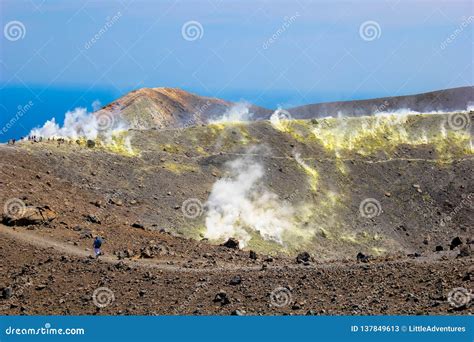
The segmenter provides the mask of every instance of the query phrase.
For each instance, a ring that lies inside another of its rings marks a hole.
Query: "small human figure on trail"
[[[102,255],[101,249],[102,243],[103,243],[101,238],[98,236],[96,236],[93,243],[94,253],[96,258],[97,258],[101,255]]]

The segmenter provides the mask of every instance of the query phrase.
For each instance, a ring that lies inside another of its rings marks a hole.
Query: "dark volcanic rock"
[[[222,306],[226,305],[231,303],[229,298],[226,292],[221,290],[216,295],[213,301],[221,303]]]
[[[230,281],[230,285],[238,285],[240,284],[242,280],[240,276],[237,276],[233,277]]]
[[[257,258],[257,254],[256,252],[251,250],[249,253],[249,258],[253,260],[256,260]]]
[[[101,224],[101,222],[99,218],[96,215],[90,214],[86,216],[86,218],[89,222],[97,224]]]
[[[297,263],[306,263],[310,261],[311,259],[311,257],[309,253],[307,252],[302,252],[298,254],[296,260]]]
[[[462,244],[462,241],[460,237],[455,237],[451,242],[450,246],[450,250],[452,250],[456,248],[458,246]]]
[[[365,263],[369,261],[370,256],[368,255],[362,254],[364,253],[359,252],[356,257],[357,259],[357,261],[361,262],[365,262]]]
[[[239,241],[237,239],[233,238],[229,238],[223,245],[225,247],[233,249],[239,249]]]
[[[2,298],[4,299],[8,299],[12,297],[13,292],[11,287],[6,287],[2,289]]]
[[[139,223],[133,223],[132,226],[133,228],[144,229],[145,229],[144,225]]]

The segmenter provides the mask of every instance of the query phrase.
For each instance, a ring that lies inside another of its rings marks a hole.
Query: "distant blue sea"
[[[43,125],[45,121],[54,117],[58,123],[63,123],[65,113],[77,107],[85,107],[92,111],[92,103],[97,100],[104,105],[121,96],[122,94],[117,93],[112,90],[96,89],[87,90],[87,88],[49,88],[37,86],[8,86],[0,90],[0,142],[5,142],[12,138],[19,138],[28,134],[32,128]]]
[[[28,134],[33,128],[43,125],[45,121],[54,117],[59,124],[63,124],[65,113],[78,107],[84,107],[91,111],[93,101],[99,101],[103,106],[124,95],[129,91],[121,93],[114,88],[107,88],[68,87],[24,86],[8,86],[0,89],[0,142],[5,142],[13,138],[17,139]],[[208,93],[197,90],[184,89],[202,96],[217,96],[226,100],[238,102],[243,100],[266,108],[273,109],[280,107],[286,108],[311,103],[345,100],[346,94],[314,94],[302,96],[298,91],[271,91],[263,92],[259,90],[251,91],[252,90],[238,91],[234,90],[223,93]],[[364,96],[360,95],[354,99],[375,97],[376,94]],[[16,118],[13,123],[11,118]]]

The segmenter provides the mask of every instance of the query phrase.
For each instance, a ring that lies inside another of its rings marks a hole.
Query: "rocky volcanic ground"
[[[0,145],[0,201],[5,207],[0,232],[0,314],[220,314],[224,315],[419,314],[473,314],[474,310],[471,299],[474,277],[472,246],[472,161],[470,153],[457,150],[455,146],[407,145],[396,146],[389,154],[376,151],[371,156],[346,154],[342,160],[344,173],[332,153],[325,151],[317,141],[303,141],[298,132],[281,132],[262,122],[243,127],[237,124],[216,135],[216,127],[195,127],[187,130],[130,132],[135,152],[131,154],[66,142],[21,143],[14,146]],[[215,182],[225,176],[225,163],[245,152],[242,146],[257,143],[272,146],[272,154],[260,157],[266,168],[266,185],[281,197],[293,202],[306,201],[325,214],[323,222],[319,217],[308,219],[308,224],[335,225],[335,230],[317,236],[302,249],[276,250],[258,243],[239,250],[231,239],[224,244],[202,238],[204,216],[193,221],[183,217],[182,204],[187,198],[195,197],[205,201]],[[357,216],[360,201],[368,194],[381,199],[384,214],[368,221]],[[311,190],[305,173],[295,161],[292,151],[298,147],[307,163],[318,169],[319,191]],[[92,259],[92,239],[96,234],[104,237],[104,255],[98,260]],[[327,209],[323,192],[329,189],[341,195],[340,206]],[[362,240],[363,232],[382,234],[382,240]],[[23,214],[18,219],[5,208],[20,205]],[[439,224],[446,214],[452,215],[447,225]],[[373,252],[383,247],[387,250],[379,255]],[[347,232],[358,232],[348,240]]]
[[[95,260],[79,252],[74,243],[58,245],[47,237],[40,240],[30,239],[31,232],[16,228],[16,232],[5,233],[3,226],[0,233],[2,263],[0,281],[4,286],[0,309],[0,314],[194,314],[231,314],[268,315],[291,314],[295,315],[348,314],[473,314],[473,308],[464,306],[457,308],[450,305],[446,297],[455,287],[472,288],[474,273],[472,258],[456,258],[456,253],[445,253],[439,259],[398,257],[379,258],[366,262],[346,261],[299,264],[293,259],[267,257],[259,254],[255,260],[249,258],[249,253],[222,247],[212,247],[204,243],[198,244],[190,251],[187,241],[171,238],[166,234],[155,233],[153,238],[157,243],[165,244],[177,254],[149,262],[149,260],[120,261],[106,255],[102,260]],[[95,305],[93,298],[94,291],[104,287],[110,289],[99,302],[100,308]]]

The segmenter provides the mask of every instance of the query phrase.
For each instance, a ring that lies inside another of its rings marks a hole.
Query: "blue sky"
[[[3,34],[0,41],[1,129],[16,113],[19,107],[32,101],[33,105],[0,140],[20,134],[54,116],[60,121],[65,111],[78,106],[90,106],[95,99],[105,104],[133,89],[144,87],[178,87],[200,94],[234,100],[244,99],[269,108],[293,106],[308,103],[409,94],[473,84],[473,6],[471,1],[383,1],[263,1],[259,0],[225,1],[221,0],[161,1],[126,0],[116,1],[2,0],[0,15]]]

